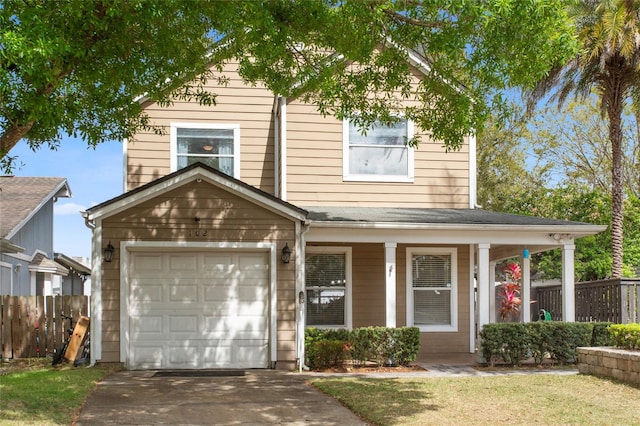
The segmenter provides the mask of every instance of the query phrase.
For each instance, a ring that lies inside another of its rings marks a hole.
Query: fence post
[[[619,301],[620,317],[620,323],[623,324],[629,323],[629,299],[627,291],[628,289],[626,285],[621,281],[619,281],[618,286]]]
[[[13,354],[12,345],[12,340],[11,333],[12,329],[11,320],[12,316],[11,297],[5,294],[2,298],[2,314],[0,319],[2,326],[2,355],[3,359],[7,359],[11,358]]]

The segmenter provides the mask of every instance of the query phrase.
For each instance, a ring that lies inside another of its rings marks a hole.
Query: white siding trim
[[[469,136],[469,202],[469,208],[473,209],[476,208],[477,202],[477,171],[476,136],[474,132],[473,134]]]
[[[120,362],[124,362],[126,366],[130,365],[129,354],[130,343],[129,328],[129,318],[131,314],[129,305],[130,289],[129,275],[130,255],[131,251],[141,251],[149,249],[155,249],[165,252],[173,252],[185,248],[204,250],[231,251],[267,251],[269,255],[269,267],[270,271],[269,282],[270,303],[269,310],[269,332],[270,362],[277,362],[277,248],[276,243],[266,242],[249,243],[231,242],[184,242],[162,241],[121,241],[120,246],[120,316],[121,320],[120,327]]]
[[[287,111],[286,98],[281,98],[281,130],[280,128],[281,136],[281,154],[281,183],[280,181],[281,188],[281,192],[280,197],[283,201],[287,201],[287,193],[288,189],[287,184]]]
[[[397,285],[396,281],[397,261],[397,255],[396,251],[397,247],[397,243],[393,242],[384,242],[385,254],[385,319],[385,327],[395,328],[397,321],[397,310],[396,289]]]
[[[232,129],[234,132],[234,169],[233,176],[237,179],[241,179],[240,170],[241,155],[240,148],[240,125],[236,123],[231,124],[219,123],[200,123],[178,122],[170,122],[170,171],[173,172],[177,171],[177,129],[180,128],[205,129]]]
[[[352,276],[352,247],[338,246],[306,246],[306,253],[345,254],[345,274],[347,283],[345,289],[345,323],[344,327],[338,327],[341,328],[352,329],[352,289],[353,285]],[[337,328],[334,326],[321,326],[315,325],[314,328]],[[305,295],[306,293],[306,282],[305,284]]]
[[[445,254],[451,256],[451,294],[450,301],[451,325],[422,325],[418,326],[421,332],[458,332],[458,311],[457,307],[458,293],[458,282],[457,248],[445,247],[440,248],[434,247],[406,247],[406,318],[407,326],[414,326],[413,289],[412,256],[415,254]]]
[[[122,142],[123,148],[122,147],[123,155],[122,161],[123,171],[123,193],[128,191],[128,144],[129,140],[125,137]]]
[[[103,307],[101,290],[103,277],[102,272],[102,264],[103,260],[102,249],[102,221],[98,218],[95,222],[95,227],[92,231],[92,261],[91,284],[91,314],[90,329],[92,338],[90,343],[91,359],[91,365],[102,359],[102,335]]]
[[[280,97],[276,95],[274,98],[272,117],[274,128],[273,140],[274,142],[274,193],[273,191],[274,196],[279,197],[280,195],[280,166],[281,162],[280,153],[280,142],[281,138],[280,131],[281,127],[280,118]]]
[[[474,272],[475,268],[475,248],[472,244],[469,247],[469,318],[469,349],[470,353],[475,353],[475,325],[476,321],[475,302],[475,276]]]

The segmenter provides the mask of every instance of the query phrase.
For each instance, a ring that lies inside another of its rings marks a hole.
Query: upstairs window
[[[390,125],[387,125],[377,122],[368,130],[364,131],[350,121],[345,121],[343,127],[344,146],[343,151],[343,179],[349,181],[373,181],[412,182],[414,177],[413,154],[413,149],[406,144],[413,136],[413,126],[411,122],[404,119]]]
[[[239,156],[239,125],[184,123],[171,124],[172,160],[172,172],[197,162],[201,162],[228,175],[238,178],[240,173]]]

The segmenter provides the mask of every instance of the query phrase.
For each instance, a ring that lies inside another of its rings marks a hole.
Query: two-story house
[[[53,249],[54,229],[54,204],[59,198],[72,196],[66,179],[51,177],[32,177],[0,176],[0,295],[10,295],[17,296],[62,294],[65,282],[69,279],[73,279],[73,272],[56,261]]]
[[[529,253],[560,247],[564,251],[564,319],[573,321],[573,239],[601,231],[601,226],[496,213],[475,208],[475,137],[468,137],[460,151],[450,153],[407,119],[392,126],[378,125],[364,135],[352,123],[321,115],[313,104],[276,95],[264,87],[244,85],[232,63],[223,70],[230,84],[210,87],[218,99],[214,108],[177,100],[170,108],[142,100],[153,124],[165,129],[165,134],[143,133],[124,143],[126,193],[89,209],[84,216],[93,228],[92,353],[93,361],[122,362],[129,368],[293,368],[303,359],[305,327],[417,326],[422,331],[420,358],[435,353],[474,353],[477,328],[495,319],[493,288],[496,261],[521,255],[524,269],[523,318],[532,318],[528,301]],[[423,64],[418,56],[411,57],[415,79],[423,78]],[[405,142],[415,135],[422,139],[418,149],[409,148]]]

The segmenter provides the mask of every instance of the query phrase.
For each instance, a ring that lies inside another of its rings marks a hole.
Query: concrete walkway
[[[184,377],[154,377],[156,371],[124,371],[113,374],[100,383],[90,395],[80,414],[77,425],[156,425],[161,424],[184,425],[262,425],[267,424],[290,425],[366,425],[363,421],[333,398],[327,396],[305,382],[315,376],[339,376],[381,378],[421,378],[487,376],[525,374],[577,374],[577,370],[478,370],[468,363],[458,365],[446,363],[438,364],[430,363],[417,363],[427,371],[402,373],[296,373],[274,370],[246,370],[242,376]]]

